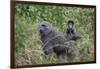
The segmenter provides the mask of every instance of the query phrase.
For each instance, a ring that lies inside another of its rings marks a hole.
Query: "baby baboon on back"
[[[76,31],[75,33],[73,26],[74,28],[74,22],[71,20],[69,20],[67,26],[67,30],[66,31],[67,37],[66,35],[68,41],[69,40],[76,40],[80,38],[77,34],[76,36]]]
[[[67,42],[66,36],[61,32],[56,32],[51,24],[46,21],[41,21],[39,27],[40,34],[41,36],[41,40],[43,43],[43,48],[44,52],[46,55],[54,53],[59,57],[61,57],[65,58],[65,57],[69,59],[66,61],[72,60],[75,54],[74,53],[74,47],[73,47],[65,42]]]

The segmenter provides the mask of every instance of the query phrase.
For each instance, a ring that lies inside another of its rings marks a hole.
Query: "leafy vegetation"
[[[94,9],[92,8],[86,8],[76,7],[58,6],[43,5],[21,4],[16,4],[15,9],[15,64],[18,65],[23,65],[30,64],[28,65],[35,64],[42,64],[57,63],[57,58],[54,54],[46,56],[43,52],[42,47],[42,43],[40,39],[40,36],[38,30],[38,26],[41,19],[47,20],[49,22],[54,26],[57,31],[60,31],[65,33],[66,29],[66,24],[69,19],[73,20],[75,23],[75,30],[80,37],[81,35],[81,39],[77,41],[76,42],[77,50],[80,51],[76,53],[78,53],[77,60],[81,62],[89,61],[93,61],[94,59],[94,31],[93,33],[94,27]]]

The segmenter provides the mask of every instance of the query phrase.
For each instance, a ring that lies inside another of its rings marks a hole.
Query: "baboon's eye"
[[[43,27],[46,27],[46,25],[42,24]]]

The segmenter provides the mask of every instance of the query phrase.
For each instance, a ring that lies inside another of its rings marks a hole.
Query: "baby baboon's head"
[[[68,29],[72,29],[74,24],[75,23],[71,20],[69,20],[68,23]]]

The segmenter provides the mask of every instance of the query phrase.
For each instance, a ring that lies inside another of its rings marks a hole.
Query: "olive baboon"
[[[51,24],[46,21],[41,21],[39,25],[39,30],[41,38],[41,40],[43,43],[43,50],[46,55],[54,53],[59,57],[63,56],[61,57],[65,58],[67,56],[68,61],[73,59],[74,55],[75,56],[74,52],[75,54],[74,49],[74,47],[66,43],[67,42],[66,35],[65,37],[64,33],[60,32],[56,32]]]
[[[67,34],[66,38],[67,36],[67,40],[76,40],[80,38],[77,34],[76,36],[76,34],[73,27],[74,27],[74,22],[71,20],[69,20],[67,25],[66,36]]]

